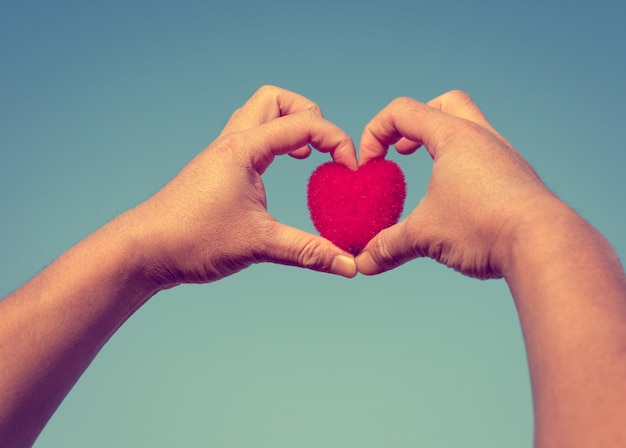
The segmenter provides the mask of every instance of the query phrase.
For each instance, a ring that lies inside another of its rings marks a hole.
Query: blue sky
[[[316,101],[326,115],[358,141],[363,125],[394,97],[409,96],[425,101],[453,88],[469,91],[494,125],[532,163],[548,185],[604,233],[624,260],[626,253],[625,160],[626,6],[621,2],[395,2],[194,2],[48,2],[34,1],[0,3],[0,296],[18,287],[76,241],[156,191],[217,135],[227,119],[259,86],[268,83],[291,89]],[[36,447],[180,446],[378,448],[382,446],[485,447],[528,447],[532,439],[532,414],[526,358],[513,303],[504,281],[473,281],[429,260],[418,260],[381,276],[348,280],[283,266],[259,265],[215,284],[179,287],[156,296],[114,336],[59,409],[38,440]],[[313,232],[306,208],[305,192],[307,177],[328,155],[315,154],[305,162],[279,157],[264,176],[270,211],[282,221]],[[407,214],[425,192],[431,162],[424,150],[406,158],[390,152],[389,157],[401,164],[408,181]]]

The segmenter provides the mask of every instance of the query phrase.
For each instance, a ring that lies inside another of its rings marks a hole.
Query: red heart
[[[312,173],[308,183],[307,198],[311,219],[319,233],[339,247],[355,255],[363,249],[369,240],[382,230],[398,222],[402,212],[406,195],[406,182],[402,171],[396,163],[384,159],[370,160],[356,171],[352,171],[344,165],[336,162],[328,162],[321,165]]]

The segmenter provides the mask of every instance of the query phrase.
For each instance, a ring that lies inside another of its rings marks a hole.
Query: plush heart
[[[336,162],[328,162],[321,165],[313,172],[309,180],[307,191],[307,201],[312,222],[319,233],[339,247],[355,255],[363,249],[369,240],[382,230],[398,222],[402,212],[406,195],[406,182],[402,171],[396,163],[384,159],[370,160],[356,171],[352,171],[344,165]]]

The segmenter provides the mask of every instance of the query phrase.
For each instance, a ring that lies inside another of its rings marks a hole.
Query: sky
[[[452,89],[462,89],[472,96],[495,127],[530,161],[547,184],[607,237],[622,259],[626,259],[625,155],[626,3],[618,1],[437,2],[275,1],[262,2],[130,1],[89,2],[0,1],[0,297],[17,288],[72,245],[120,213],[151,196],[215,138],[230,115],[263,84],[274,84],[297,92],[318,103],[326,117],[349,133],[357,145],[362,129],[381,108],[400,95],[426,101]],[[428,259],[419,259],[380,276],[345,279],[285,266],[260,264],[213,284],[183,286],[157,294],[113,336],[59,408],[37,441],[35,447],[295,447],[529,447],[533,440],[532,404],[525,350],[515,309],[505,281],[469,279]],[[306,183],[310,173],[330,156],[316,152],[306,161],[279,156],[264,175],[269,211],[281,221],[314,233],[306,207]],[[432,163],[424,149],[410,156],[387,155],[400,164],[409,183],[405,217],[424,195]]]

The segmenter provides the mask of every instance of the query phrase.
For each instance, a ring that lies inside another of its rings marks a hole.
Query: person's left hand
[[[309,143],[321,152],[330,152],[334,160],[355,169],[357,165],[355,149],[350,137],[336,126],[323,118],[318,105],[299,95],[271,86],[261,87],[240,109],[234,112],[217,139],[198,155],[168,184],[153,197],[126,213],[125,219],[130,219],[138,232],[138,240],[144,253],[143,268],[160,289],[180,283],[200,283],[218,280],[257,262],[271,262],[302,267],[349,277],[356,275],[354,258],[325,239],[276,221],[266,210],[266,198],[261,176],[277,155],[288,154],[302,159],[310,153]]]

